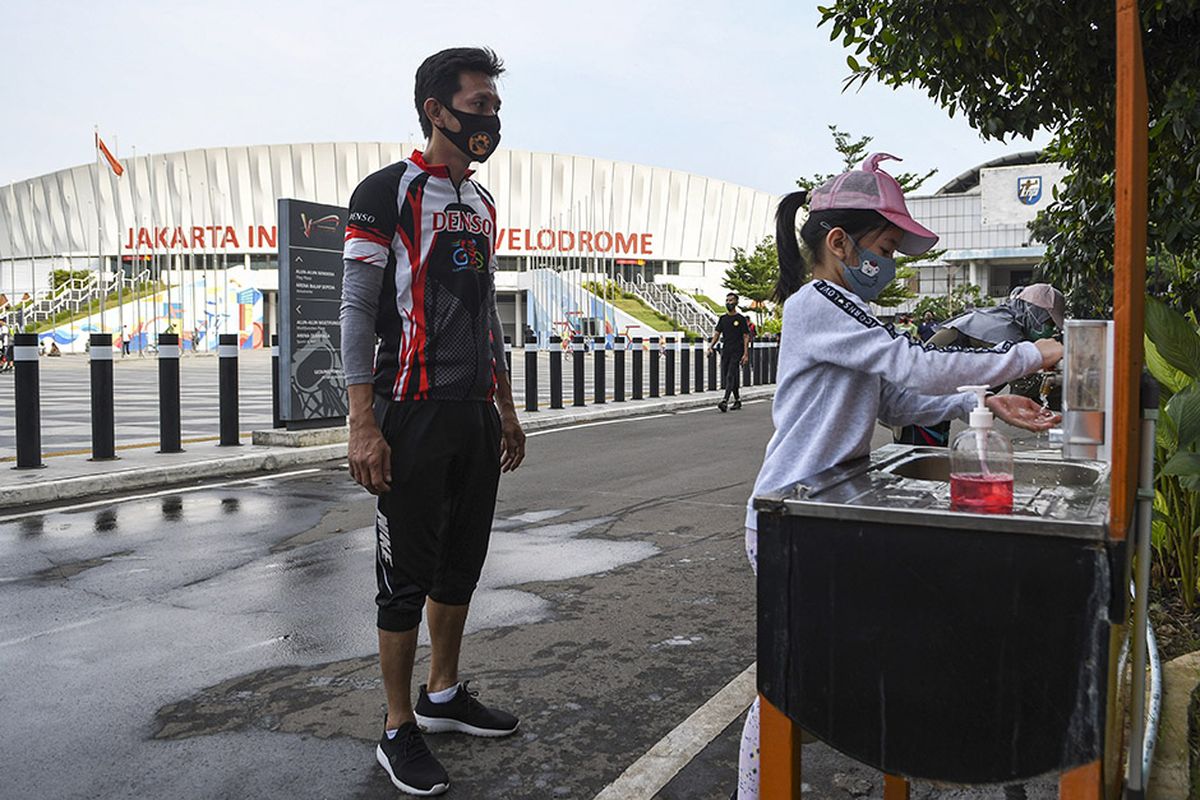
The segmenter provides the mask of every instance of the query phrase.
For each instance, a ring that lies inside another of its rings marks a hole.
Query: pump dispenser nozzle
[[[991,411],[986,407],[986,398],[990,388],[986,385],[966,385],[957,387],[958,392],[973,392],[977,398],[977,407],[970,412],[969,423],[970,427],[977,429],[987,429],[993,426],[994,417]]]

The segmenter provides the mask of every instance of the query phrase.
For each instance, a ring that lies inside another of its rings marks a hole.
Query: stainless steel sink
[[[839,519],[854,519],[958,528],[964,527],[963,519],[974,515],[950,511],[949,452],[943,449],[894,444],[877,449],[868,456],[810,476],[780,492],[757,496],[754,507],[760,511],[807,514]],[[1014,483],[1013,512],[1009,515],[983,515],[977,524],[995,530],[1102,540],[1107,536],[1108,464],[1096,461],[1064,461],[1055,453],[1040,451],[1018,451],[1014,456]]]
[[[1093,487],[1105,478],[1104,470],[1096,465],[1041,459],[1023,459],[1018,455],[1014,460],[1014,484],[1047,487]],[[898,476],[920,480],[948,482],[950,469],[949,453],[916,453],[889,464],[882,470]]]

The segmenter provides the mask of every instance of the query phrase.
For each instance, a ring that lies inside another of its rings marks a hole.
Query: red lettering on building
[[[592,245],[592,232],[588,231],[579,231],[579,247],[580,251],[585,249],[590,252],[593,250]]]
[[[570,251],[574,249],[575,243],[575,235],[572,231],[560,230],[558,233],[558,249],[561,251]]]
[[[644,255],[652,255],[652,234],[648,233],[644,233],[639,236],[641,243],[641,253]]]
[[[257,226],[258,242],[258,247],[276,247],[277,233],[276,226],[271,226],[269,229],[261,225]]]
[[[548,229],[540,229],[537,235],[537,246],[539,250],[553,250],[555,245],[555,236],[553,231]]]
[[[638,236],[631,234],[627,235],[618,231],[615,235],[615,252],[628,254],[633,253],[638,253]]]
[[[224,229],[220,245],[223,248],[228,247],[239,248],[236,232],[234,228],[227,225]],[[272,246],[274,246],[274,241],[272,238]],[[272,231],[275,231],[273,226]]]
[[[607,252],[612,248],[613,240],[612,234],[607,231],[600,231],[595,233],[595,246],[597,251],[602,252]]]
[[[192,238],[191,247],[205,247],[205,228],[200,226],[193,226],[191,229],[191,236]]]

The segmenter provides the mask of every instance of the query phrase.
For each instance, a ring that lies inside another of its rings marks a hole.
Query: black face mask
[[[460,131],[454,132],[445,127],[439,128],[442,134],[474,162],[484,163],[496,149],[500,140],[500,118],[496,115],[478,115],[453,109],[448,103],[443,103],[444,108],[460,122]]]
[[[736,311],[737,307],[737,303],[726,303],[726,307],[728,311],[732,312]]]

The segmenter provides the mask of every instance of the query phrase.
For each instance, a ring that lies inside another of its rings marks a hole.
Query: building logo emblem
[[[320,218],[312,219],[308,218],[306,214],[302,212],[300,216],[303,227],[305,238],[310,238],[313,230],[328,231],[332,231],[336,230],[339,223],[339,217],[335,214],[331,214]]]
[[[471,136],[468,142],[468,147],[472,154],[478,156],[484,156],[488,154],[492,147],[492,138],[487,132],[478,132]]]
[[[1042,198],[1042,180],[1041,176],[1029,176],[1017,178],[1017,197],[1022,204],[1033,206]]]

